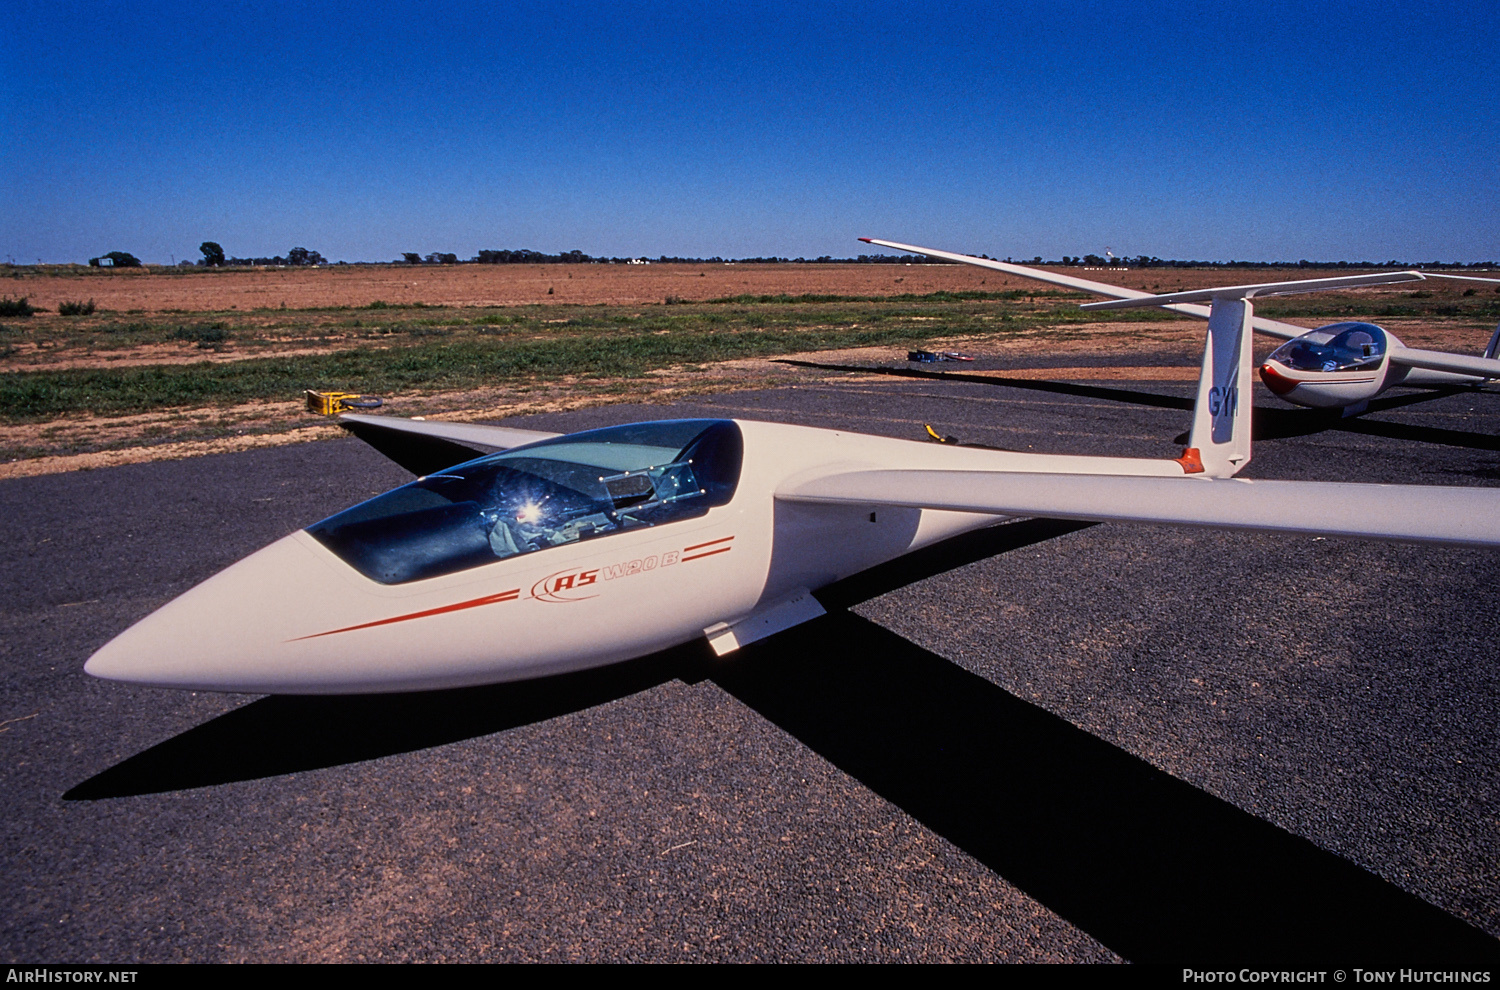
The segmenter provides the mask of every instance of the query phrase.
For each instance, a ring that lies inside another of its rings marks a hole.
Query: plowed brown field
[[[28,298],[31,304],[55,311],[60,301],[93,299],[100,308],[121,312],[208,311],[365,306],[373,302],[454,306],[499,306],[533,304],[635,305],[664,302],[669,297],[692,302],[739,295],[824,294],[863,296],[1044,288],[1033,282],[969,266],[914,264],[520,265],[389,266],[359,265],[301,268],[186,271],[156,267],[120,270],[73,268],[62,274],[21,272],[20,277],[0,279],[0,295]],[[1237,272],[1211,269],[1070,270],[1067,274],[1152,291],[1169,292],[1229,283],[1267,281],[1338,274],[1300,269]]]

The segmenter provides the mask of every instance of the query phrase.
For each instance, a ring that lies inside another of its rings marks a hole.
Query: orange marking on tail
[[[1185,448],[1183,454],[1175,460],[1182,466],[1185,474],[1203,473],[1205,469],[1202,462],[1200,451],[1196,448]]]

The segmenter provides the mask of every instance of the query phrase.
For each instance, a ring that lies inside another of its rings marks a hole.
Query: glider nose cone
[[[1275,394],[1283,396],[1294,390],[1301,383],[1288,377],[1274,363],[1268,362],[1260,367],[1259,372],[1263,383]]]
[[[212,577],[135,624],[97,651],[85,664],[85,672],[101,678],[151,686],[213,690],[266,692],[285,680],[292,660],[287,641],[298,627],[325,610],[339,581],[326,562],[317,559],[298,534],[282,539]]]

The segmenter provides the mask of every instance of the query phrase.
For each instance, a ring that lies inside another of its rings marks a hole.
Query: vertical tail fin
[[[1084,304],[1079,308],[1087,311],[1176,305],[1211,300],[1209,324],[1189,446],[1180,459],[1185,471],[1226,478],[1235,475],[1251,458],[1252,356],[1253,298],[1358,287],[1422,280],[1424,276],[1416,272],[1390,272],[1201,289],[1151,296],[1131,297]]]
[[[1252,365],[1253,355],[1252,339],[1253,305],[1247,298],[1214,298],[1212,305],[1190,436],[1184,458],[1191,459],[1193,450],[1207,477],[1230,478],[1251,460]]]

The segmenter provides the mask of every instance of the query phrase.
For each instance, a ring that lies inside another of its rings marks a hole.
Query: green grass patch
[[[227,327],[222,322],[205,325],[184,325],[178,327],[170,333],[170,339],[192,342],[202,345],[209,345],[222,344],[231,338]]]
[[[243,354],[293,341],[345,338],[334,354],[255,358],[226,363],[0,372],[0,422],[34,421],[80,413],[119,414],[261,400],[292,400],[306,387],[371,393],[432,392],[497,385],[540,388],[563,379],[628,380],[668,366],[692,367],[729,359],[861,346],[924,348],[943,338],[968,337],[995,339],[1059,324],[1196,322],[1158,309],[1083,314],[1072,304],[1092,297],[1070,292],[1009,289],[985,293],[936,293],[873,297],[828,295],[737,296],[703,302],[643,305],[465,308],[380,302],[358,307],[286,311],[273,318],[245,313],[201,314],[197,322],[116,315],[87,319],[0,323],[0,348],[30,337],[64,358],[73,347],[85,352],[140,344],[180,342],[208,349],[237,348]],[[1486,292],[1473,296],[1293,297],[1256,307],[1262,315],[1376,319],[1390,317],[1500,321],[1500,296]]]
[[[336,388],[378,394],[412,390],[433,391],[570,378],[637,377],[657,368],[798,351],[889,344],[919,346],[927,336],[900,325],[887,327],[801,329],[747,328],[729,332],[636,333],[573,335],[523,339],[477,336],[443,342],[428,342],[387,350],[346,350],[335,354],[248,360],[223,364],[166,365],[110,369],[77,369],[0,374],[0,419],[11,422],[34,421],[73,413],[124,414],[165,408],[236,403],[259,399],[289,399],[307,388]],[[951,327],[931,327],[933,336],[951,333]]]

